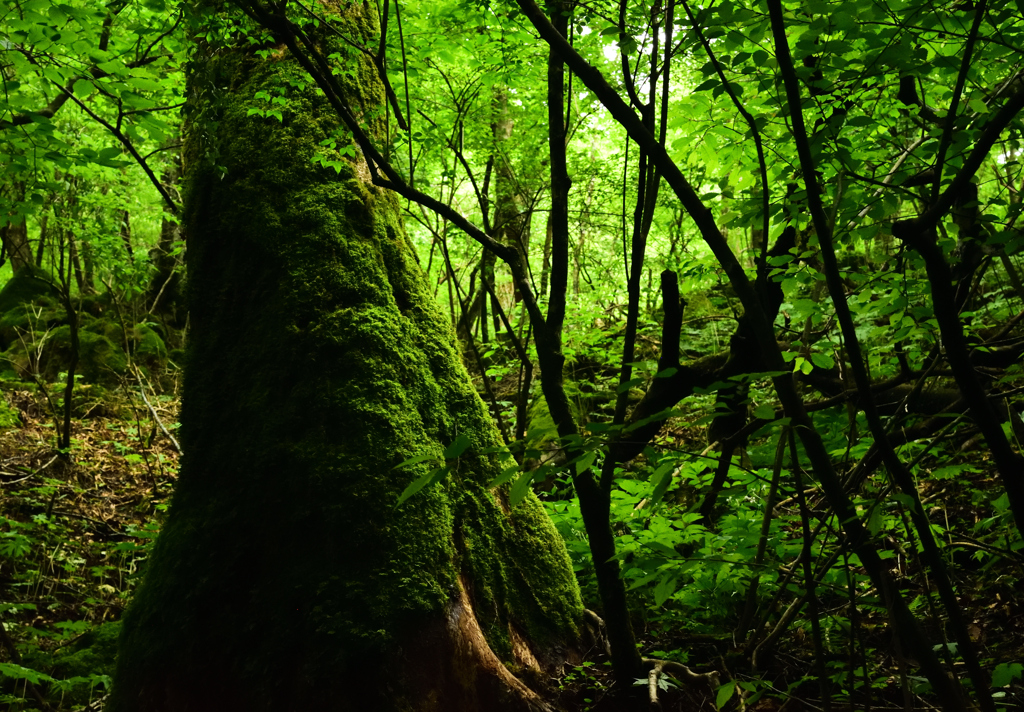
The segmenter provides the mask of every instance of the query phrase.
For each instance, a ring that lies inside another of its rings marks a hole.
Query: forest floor
[[[13,710],[42,707],[38,697],[44,693],[52,709],[71,709],[101,695],[109,682],[116,629],[109,625],[119,619],[131,595],[148,548],[158,531],[160,517],[167,506],[177,471],[177,452],[141,399],[83,384],[77,387],[70,452],[59,453],[55,432],[59,425],[49,401],[33,386],[5,381],[0,400],[0,606],[2,610],[0,703]],[[164,426],[175,426],[177,403],[173,397],[150,398],[153,407]],[[98,639],[105,651],[94,650]]]
[[[117,623],[129,599],[172,492],[179,454],[163,428],[175,433],[178,402],[174,396],[150,397],[151,409],[138,395],[81,385],[77,391],[70,452],[56,451],[58,421],[49,402],[33,386],[5,381],[0,391],[0,709],[99,710],[111,674]],[[659,658],[685,649],[688,663],[696,672],[715,670],[733,677],[748,700],[741,708],[738,693],[723,708],[764,712],[868,709],[841,703],[824,704],[815,670],[814,647],[804,627],[795,626],[756,672],[748,668],[730,631],[700,635],[682,632],[675,617],[637,596],[635,625],[646,657]],[[1024,566],[1019,558],[984,567],[976,565],[966,543],[955,580],[967,610],[975,612],[968,628],[984,659],[1024,662],[1024,613],[1022,609]],[[863,656],[855,667],[870,670],[871,710],[934,709],[938,702],[914,691],[920,682],[900,660],[887,632],[884,610],[865,610],[858,624],[864,634],[850,656]],[[581,665],[567,669],[548,692],[566,712],[620,712],[650,709],[645,679],[629,690],[613,689],[609,659],[595,648]],[[680,685],[665,679],[658,694],[662,710],[688,712],[714,711],[722,693],[702,683]],[[969,487],[938,484],[925,498],[943,501],[947,515],[972,518],[971,491],[993,487],[986,472],[972,473]],[[1018,680],[999,689],[999,710],[1024,709],[1024,693]],[[862,680],[836,674],[828,693],[842,699],[844,685],[862,686]],[[914,566],[898,554],[893,559],[893,567]],[[839,655],[831,662],[838,670],[848,663]],[[840,610],[846,603],[839,599],[823,603]]]

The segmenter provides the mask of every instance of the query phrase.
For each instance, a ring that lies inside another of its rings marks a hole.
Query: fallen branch
[[[644,658],[643,663],[648,670],[648,691],[651,710],[660,710],[661,706],[658,696],[659,679],[663,675],[668,674],[679,681],[692,683],[705,682],[710,685],[713,690],[717,690],[721,685],[719,676],[717,671],[705,673],[696,673],[686,666],[678,662]]]
[[[175,451],[180,455],[183,453],[178,442],[164,425],[153,406],[148,399],[145,390],[145,385],[140,374],[136,368],[132,368],[140,386],[140,393],[143,400],[155,422],[171,443]]]
[[[48,468],[58,459],[59,454],[53,457],[46,463],[38,469],[16,480],[0,483],[0,486],[7,486],[19,483],[29,479],[39,474]],[[0,474],[9,474],[13,475],[18,473],[0,472]]]

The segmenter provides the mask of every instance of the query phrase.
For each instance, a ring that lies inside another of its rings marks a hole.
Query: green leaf
[[[655,605],[659,607],[663,605],[672,595],[675,591],[677,587],[677,579],[673,576],[662,579],[656,586],[654,591]]]
[[[446,449],[444,452],[444,459],[452,459],[460,457],[471,444],[469,438],[464,434],[460,434],[455,439]]]
[[[953,479],[964,473],[979,472],[978,468],[972,466],[968,464],[964,463],[965,464],[949,465],[938,468],[931,473],[931,477],[935,479]]]
[[[643,379],[639,378],[634,378],[619,384],[616,388],[616,393],[620,394],[629,390],[633,387],[643,382]]]
[[[872,536],[877,536],[884,523],[884,517],[879,507],[874,507],[871,511],[866,525]]]
[[[520,465],[517,463],[503,470],[502,473],[489,483],[488,487],[493,488],[498,487],[512,480],[521,469]]]
[[[718,690],[716,697],[716,707],[720,709],[725,706],[733,696],[736,688],[734,683],[730,681],[722,685]]]
[[[1015,680],[1024,677],[1024,666],[1020,663],[1001,663],[995,667],[992,673],[992,683],[993,687],[1003,687],[1009,685]]]
[[[595,462],[597,455],[597,451],[591,451],[580,457],[575,464],[577,475],[580,475],[587,471]]]
[[[752,415],[757,418],[765,420],[774,420],[775,416],[775,409],[767,404],[763,404],[754,409]]]
[[[126,82],[130,87],[139,91],[158,91],[163,88],[160,82],[147,78],[134,76],[127,79]]]
[[[392,470],[400,469],[410,465],[437,459],[436,455],[430,454],[421,454],[408,459],[393,467]]]
[[[652,540],[645,543],[648,548],[670,558],[676,559],[679,555],[675,549],[661,541],[657,540]]]
[[[657,504],[661,500],[672,481],[672,473],[675,468],[675,462],[668,462],[660,465],[650,477],[649,483],[652,487],[652,493],[650,497],[652,503]]]
[[[401,494],[396,505],[400,505],[412,496],[429,485],[433,485],[449,473],[449,468],[445,465],[422,476],[409,485]]]
[[[828,355],[821,353],[811,353],[811,360],[815,366],[824,369],[831,369],[835,366],[833,359]]]
[[[12,663],[0,663],[0,672],[3,676],[19,680],[24,680],[34,685],[44,681],[48,682],[53,681],[53,678],[46,674]]]
[[[534,472],[523,472],[512,486],[510,494],[510,503],[513,508],[520,503],[527,495],[530,491],[530,486],[534,476]]]

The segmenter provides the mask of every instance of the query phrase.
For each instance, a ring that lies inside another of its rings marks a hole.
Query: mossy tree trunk
[[[435,303],[402,225],[396,199],[370,184],[363,164],[346,161],[339,175],[312,162],[318,143],[335,132],[333,119],[312,89],[297,90],[286,82],[303,78],[282,49],[261,60],[254,53],[219,50],[198,58],[191,81],[191,112],[193,124],[186,140],[187,185],[185,220],[191,328],[181,418],[182,466],[169,517],[148,562],[145,578],[126,614],[110,710],[443,710],[538,709],[543,700],[510,671],[559,666],[572,651],[582,607],[565,548],[541,507],[532,497],[511,509],[505,492],[486,487],[501,467],[487,450],[500,442],[456,352],[451,324]],[[462,434],[472,441],[446,480],[396,507],[402,489],[434,466],[427,463],[392,469],[417,454],[432,454],[441,462],[445,446]],[[369,115],[382,96],[373,74],[352,58],[351,100]],[[277,96],[284,88],[288,103],[281,120],[246,115],[261,90]],[[369,47],[375,29],[364,6],[351,6],[342,21]],[[218,168],[204,160],[215,140]],[[218,94],[220,105],[201,103]]]

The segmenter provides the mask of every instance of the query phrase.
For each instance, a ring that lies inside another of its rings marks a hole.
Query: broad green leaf
[[[1009,685],[1013,682],[1024,677],[1024,664],[1016,663],[1001,663],[994,668],[992,674],[992,683],[993,687],[1003,687]]]
[[[527,471],[523,473],[512,486],[510,494],[510,503],[513,508],[517,505],[529,494],[532,481],[535,473]]]
[[[3,676],[18,680],[24,680],[33,685],[43,682],[50,682],[54,679],[46,674],[23,666],[12,663],[0,663],[0,672]]]
[[[829,369],[833,368],[835,364],[832,358],[826,354],[816,352],[811,354],[811,360],[815,366],[824,369]]]
[[[722,685],[718,690],[715,703],[717,708],[721,709],[730,701],[734,694],[736,689],[735,683],[729,681]]]
[[[521,470],[521,466],[517,463],[506,468],[493,480],[489,483],[488,487],[493,488],[498,487],[512,480]]]
[[[432,471],[422,476],[409,485],[402,493],[399,498],[396,506],[401,504],[414,495],[429,485],[433,485],[449,473],[449,468],[445,466]]]
[[[464,434],[460,434],[455,439],[444,451],[444,459],[452,459],[460,457],[471,444],[469,438]]]
[[[652,488],[650,499],[653,504],[657,504],[661,500],[672,481],[672,474],[675,468],[675,463],[671,462],[667,462],[660,465],[651,476],[649,482]]]
[[[577,475],[580,475],[587,471],[593,465],[597,455],[597,451],[591,451],[580,457],[575,464]]]
[[[677,579],[673,576],[668,576],[659,581],[654,590],[655,605],[660,608],[672,595],[675,591],[677,586]]]
[[[436,455],[430,454],[420,454],[422,455],[417,455],[402,462],[392,468],[394,470],[406,467],[410,465],[438,459]]]

